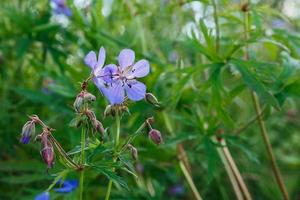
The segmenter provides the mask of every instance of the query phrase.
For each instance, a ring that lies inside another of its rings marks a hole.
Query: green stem
[[[85,162],[85,151],[86,135],[86,128],[84,127],[82,128],[81,139],[81,160],[80,162],[82,167],[84,166]],[[82,200],[83,198],[83,193],[84,177],[84,168],[82,168],[80,172],[80,176],[79,193],[79,199]]]
[[[115,164],[117,157],[116,158],[116,153],[118,146],[119,142],[120,130],[120,117],[118,111],[116,114],[116,131],[114,141],[114,150],[113,161]],[[109,200],[112,186],[112,179],[110,179],[108,185],[107,191],[106,193],[105,200]],[[115,168],[111,169],[114,171],[115,171]]]

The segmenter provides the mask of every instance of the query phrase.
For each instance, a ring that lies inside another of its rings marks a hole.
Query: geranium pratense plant
[[[74,119],[70,122],[70,126],[82,129],[80,147],[76,147],[68,153],[64,150],[62,146],[54,137],[52,133],[54,130],[46,125],[37,115],[31,116],[29,121],[23,126],[22,133],[20,141],[24,144],[28,144],[31,139],[35,134],[35,128],[36,124],[42,125],[43,132],[35,138],[40,141],[42,147],[41,152],[42,157],[49,169],[53,168],[56,151],[61,159],[59,159],[65,167],[56,177],[54,181],[44,193],[37,197],[44,196],[50,198],[49,191],[71,172],[79,172],[79,184],[75,179],[76,187],[73,187],[74,184],[68,184],[68,181],[60,185],[63,187],[53,190],[56,192],[68,192],[70,188],[73,190],[79,185],[79,199],[83,199],[84,172],[88,170],[94,170],[101,173],[109,178],[105,199],[109,199],[113,181],[117,182],[121,185],[125,185],[116,174],[119,168],[134,175],[134,171],[124,162],[124,154],[129,153],[134,161],[138,159],[138,149],[132,145],[134,140],[143,130],[148,131],[149,138],[156,144],[161,144],[163,140],[159,131],[152,128],[154,121],[152,117],[148,117],[134,133],[120,141],[121,125],[121,120],[123,115],[130,112],[126,102],[127,100],[138,101],[144,99],[148,102],[156,106],[160,103],[152,93],[146,93],[146,86],[136,79],[144,77],[150,73],[150,65],[148,61],[144,59],[134,63],[135,55],[133,51],[129,49],[125,49],[120,52],[118,59],[118,65],[112,64],[105,65],[106,51],[102,46],[99,51],[98,56],[94,51],[90,51],[84,58],[84,63],[91,68],[91,73],[88,78],[82,82],[79,94],[77,95],[73,105],[76,115]],[[94,83],[103,95],[108,99],[109,103],[104,110],[104,117],[112,116],[115,120],[115,131],[112,138],[106,132],[110,127],[105,128],[97,117],[91,106],[97,97],[87,91],[89,81]],[[97,154],[99,154],[98,148],[105,148],[106,150],[101,155],[97,155],[97,159],[92,159]],[[105,169],[97,167],[100,163],[107,166]],[[86,160],[86,153],[90,154]],[[100,161],[98,157],[101,157]]]

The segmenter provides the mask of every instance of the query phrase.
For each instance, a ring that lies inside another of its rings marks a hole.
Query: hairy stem
[[[84,177],[84,169],[83,167],[85,163],[85,151],[86,135],[86,128],[84,127],[82,128],[81,139],[81,159],[80,161],[82,169],[81,169],[80,173],[80,177],[79,192],[79,199],[82,200],[83,198],[83,193]]]
[[[276,163],[276,161],[268,135],[262,116],[259,114],[262,112],[260,106],[259,100],[254,92],[251,92],[251,94],[256,113],[258,117],[257,120],[259,124],[260,130],[261,133],[267,150],[268,156],[271,162],[272,169],[275,176],[276,181],[285,200],[289,200],[289,196],[282,179],[282,176]],[[244,31],[245,39],[247,40],[249,39],[250,23],[250,14],[247,10],[244,15]],[[248,46],[246,46],[245,55],[245,60],[249,59]],[[246,3],[249,8],[249,0],[246,0],[245,5]]]
[[[120,130],[120,117],[118,111],[116,114],[116,131],[114,137],[115,137],[114,140],[114,151],[113,162],[116,162],[117,156],[116,158],[116,153],[118,146],[119,142]],[[105,200],[109,200],[112,186],[112,179],[110,179],[108,185],[106,194],[105,199]],[[115,168],[111,169],[114,171],[115,171]]]

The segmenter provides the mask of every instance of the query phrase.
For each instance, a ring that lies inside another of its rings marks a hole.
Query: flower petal
[[[144,98],[146,93],[146,86],[142,83],[138,81],[134,80],[130,80],[132,81],[127,81],[125,86],[125,90],[129,99],[133,101],[138,101]]]
[[[99,51],[97,64],[96,65],[94,69],[94,74],[96,75],[97,73],[98,75],[101,70],[105,62],[106,54],[105,50],[102,46]]]
[[[44,192],[36,196],[35,197],[34,199],[37,200],[50,200],[50,196],[49,192]]]
[[[148,61],[144,59],[140,60],[134,64],[132,68],[131,75],[133,75],[135,77],[139,78],[144,77],[149,74],[150,70],[150,66]]]
[[[98,88],[102,93],[109,101],[111,105],[118,104],[122,104],[124,100],[125,95],[124,90],[124,89],[121,82],[117,80],[110,84],[110,85],[102,87],[98,87]]]
[[[93,51],[91,51],[85,56],[84,60],[85,64],[91,68],[93,70],[97,62],[96,55],[97,54]]]
[[[129,66],[130,66],[134,63],[135,55],[134,51],[130,49],[123,49],[120,53],[118,58],[119,64],[123,70],[124,69]]]
[[[103,69],[102,78],[106,83],[112,83],[114,79],[115,79],[117,78],[113,76],[117,73],[118,69],[116,65],[114,64],[108,64],[110,65],[106,65]]]

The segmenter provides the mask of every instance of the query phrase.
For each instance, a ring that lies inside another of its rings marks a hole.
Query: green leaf
[[[279,103],[278,102],[274,96],[268,92],[266,88],[264,86],[249,69],[251,68],[249,67],[255,67],[251,61],[245,61],[236,59],[232,59],[230,62],[236,67],[241,74],[244,81],[247,86],[252,90],[256,92],[262,101],[271,105],[277,109],[280,109]]]

